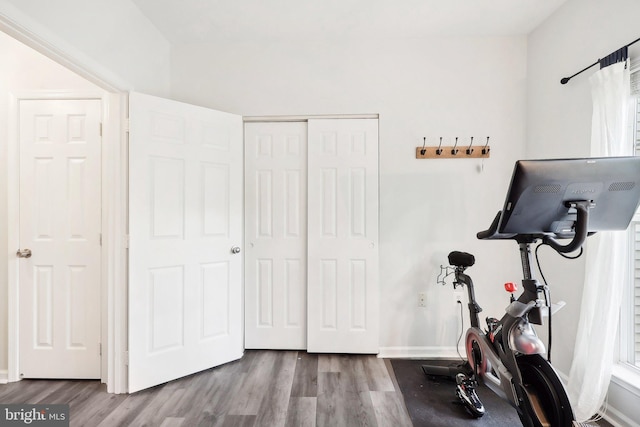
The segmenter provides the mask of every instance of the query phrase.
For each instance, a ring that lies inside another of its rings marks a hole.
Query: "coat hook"
[[[471,155],[473,153],[474,149],[471,148],[471,147],[473,143],[473,137],[472,135],[471,140],[469,147],[466,150],[466,154],[469,155]]]
[[[441,155],[443,150],[441,149],[442,143],[442,139],[444,138],[440,137],[440,142],[438,148],[436,150],[436,155]]]
[[[482,150],[482,154],[488,154],[490,150],[490,148],[488,148],[489,140],[490,137],[488,135],[487,140],[487,141],[485,145]]]
[[[426,137],[424,137],[423,142],[423,146],[420,152],[422,156],[423,155],[426,153],[426,147],[425,149],[426,141]]]
[[[453,149],[451,150],[451,154],[455,156],[458,152],[459,150],[455,147],[457,147],[458,139],[458,137],[455,138],[455,143]]]

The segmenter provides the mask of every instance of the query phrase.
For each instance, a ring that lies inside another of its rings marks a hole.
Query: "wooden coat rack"
[[[456,137],[455,145],[451,146],[442,146],[442,136],[440,139],[440,144],[437,146],[426,146],[426,136],[425,138],[425,142],[422,147],[416,147],[416,159],[458,158],[489,158],[490,154],[489,137],[488,137],[485,145],[481,147],[473,147],[473,137],[471,137],[471,143],[466,147],[462,147],[458,146],[458,138]]]

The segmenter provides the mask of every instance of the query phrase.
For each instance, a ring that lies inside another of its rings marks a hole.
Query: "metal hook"
[[[482,154],[488,154],[490,150],[490,148],[487,148],[487,147],[489,143],[489,138],[490,138],[488,135],[487,140],[487,141],[485,145],[482,150]]]
[[[436,155],[441,155],[442,153],[442,148],[441,150],[442,143],[442,139],[444,138],[440,137],[440,142],[438,148],[436,150]]]
[[[437,277],[437,284],[446,285],[445,279],[454,272],[453,268],[449,266],[444,266],[440,265],[440,273]]]
[[[469,155],[471,155],[473,153],[474,149],[471,148],[471,147],[473,143],[473,137],[472,135],[471,140],[469,147],[466,150],[466,154]]]
[[[423,142],[423,146],[420,152],[422,156],[423,155],[426,153],[425,144],[426,146],[426,137],[424,137]]]
[[[455,143],[453,149],[451,150],[451,154],[456,156],[459,150],[457,149],[456,149],[458,141],[458,137],[455,138]]]

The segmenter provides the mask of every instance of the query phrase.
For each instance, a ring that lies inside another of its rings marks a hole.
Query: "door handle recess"
[[[235,246],[231,248],[231,253],[233,254],[237,254],[241,252],[241,251],[240,247],[236,246]]]
[[[30,249],[24,249],[22,250],[18,250],[16,253],[17,256],[21,258],[30,258],[32,255],[32,253]]]

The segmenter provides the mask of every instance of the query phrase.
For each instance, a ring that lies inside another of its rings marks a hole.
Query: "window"
[[[640,208],[636,213],[629,227],[631,251],[631,286],[626,291],[623,297],[620,332],[620,361],[636,368],[640,371]],[[633,142],[635,146],[635,155],[640,157],[640,71],[631,74],[632,95],[634,96],[632,120],[632,128]]]

